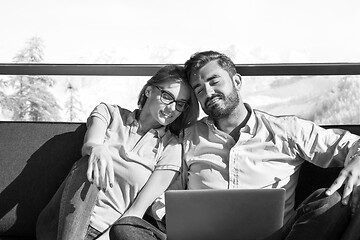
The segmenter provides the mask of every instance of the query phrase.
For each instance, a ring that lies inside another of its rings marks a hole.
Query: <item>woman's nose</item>
[[[168,103],[167,108],[168,108],[172,111],[175,111],[176,109],[176,102],[173,102],[169,104]]]

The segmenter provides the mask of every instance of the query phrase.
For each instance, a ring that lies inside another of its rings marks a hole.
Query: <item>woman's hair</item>
[[[147,82],[143,87],[139,94],[138,101],[138,105],[139,109],[142,109],[146,102],[147,98],[145,94],[145,91],[148,86],[160,86],[165,83],[172,81],[180,83],[187,85],[190,91],[190,97],[187,102],[189,106],[186,110],[182,112],[180,116],[170,124],[167,127],[171,132],[178,136],[181,130],[186,127],[195,122],[199,115],[199,106],[197,100],[193,91],[186,78],[184,67],[172,64],[171,65],[167,65],[158,70]]]
[[[202,52],[198,52],[194,54],[186,61],[185,66],[185,70],[187,78],[190,79],[191,74],[195,74],[196,73],[205,65],[210,62],[214,60],[216,60],[218,64],[223,70],[227,71],[230,76],[231,77],[232,77],[236,74],[236,70],[235,65],[231,59],[227,56],[224,54],[214,51],[206,51]]]

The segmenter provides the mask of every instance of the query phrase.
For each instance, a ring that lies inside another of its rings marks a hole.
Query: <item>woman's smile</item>
[[[169,119],[173,117],[174,114],[170,113],[172,112],[166,112],[162,110],[160,110],[160,116],[164,117],[165,119]]]

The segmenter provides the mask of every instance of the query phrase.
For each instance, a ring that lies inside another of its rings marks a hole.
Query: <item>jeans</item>
[[[119,220],[113,224],[110,230],[110,240],[166,240],[166,234],[162,232],[154,226],[145,220],[137,217],[125,217]]]
[[[84,239],[87,233],[90,219],[90,214],[95,204],[98,192],[99,191],[95,185],[88,182],[86,175],[88,157],[83,157],[74,164],[69,174],[48,204],[41,212],[37,221],[36,232],[37,240],[46,240],[51,239],[66,240],[73,239],[80,240]]]
[[[88,157],[83,157],[74,164],[69,174],[46,207],[41,212],[38,219],[36,229],[37,240],[47,240],[51,239],[66,240],[91,240],[100,235],[100,232],[89,226],[90,216],[96,201],[99,189],[94,185],[88,182],[86,175]],[[143,219],[135,219],[133,223],[136,227],[142,226],[143,230],[148,229],[149,232],[145,232],[142,236],[150,236],[150,232],[154,232],[154,236],[159,236],[152,239],[165,239],[165,234]],[[127,217],[114,224],[127,224],[128,222]]]
[[[84,240],[93,240],[101,234],[102,233],[89,225],[86,233],[85,238]]]
[[[353,222],[359,222],[359,216],[355,216],[351,217],[351,211],[349,205],[345,206],[341,203],[341,194],[337,192],[330,196],[325,195],[326,189],[319,189],[312,194],[297,208],[296,213],[281,229],[265,240],[273,240],[277,239],[286,240],[305,240],[310,239],[325,240],[355,240],[360,238],[358,227],[350,227]]]

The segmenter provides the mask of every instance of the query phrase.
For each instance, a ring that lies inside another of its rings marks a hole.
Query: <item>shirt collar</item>
[[[249,104],[245,103],[244,102],[245,107],[248,111],[250,114],[250,116],[246,124],[243,128],[240,129],[241,132],[245,132],[253,135],[256,131],[256,126],[257,126],[256,122],[256,118],[253,110]],[[208,126],[209,126],[214,130],[218,128],[216,127],[213,119],[209,117],[206,117],[205,120]]]
[[[256,118],[253,110],[249,104],[245,103],[244,104],[246,108],[250,113],[251,114],[246,124],[242,129],[248,133],[254,135],[256,131],[256,126],[257,126],[256,122]]]
[[[128,115],[126,120],[126,124],[129,125],[137,126],[138,128],[139,124],[137,120],[139,113],[140,115],[140,111],[141,110],[137,109],[135,110],[129,114]]]
[[[134,126],[135,127],[134,130],[136,132],[139,125],[138,119],[141,111],[139,109],[135,109],[134,111],[129,114],[126,120],[126,124],[130,126]],[[155,134],[158,138],[162,138],[165,135],[166,131],[166,127],[164,126],[161,127],[156,129],[152,129],[148,132],[151,132]]]

